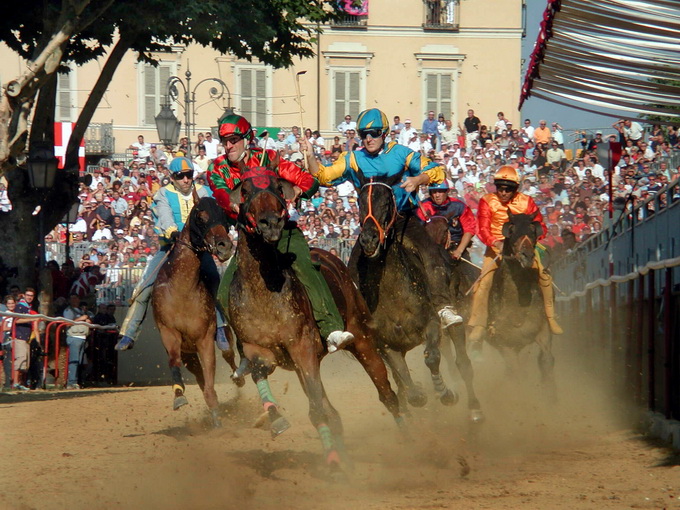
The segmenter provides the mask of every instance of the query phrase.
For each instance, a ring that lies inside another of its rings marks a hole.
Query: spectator
[[[533,140],[536,146],[537,147],[541,146],[543,148],[548,145],[551,139],[552,135],[550,129],[546,127],[546,120],[539,120],[539,127],[534,129],[534,138]]]
[[[3,385],[3,391],[7,391],[12,388],[13,342],[12,334],[14,319],[13,317],[3,316],[0,325],[0,334],[2,338],[2,353],[4,378]],[[10,294],[4,298],[4,305],[7,311],[11,312],[15,312],[16,305],[16,301],[14,296]]]
[[[89,327],[84,324],[73,325],[68,328],[66,341],[69,348],[68,373],[68,377],[66,389],[80,389],[79,378],[79,373],[84,357],[86,339],[89,333]],[[64,311],[64,318],[72,321],[79,322],[92,323],[91,319],[87,313],[80,306],[80,296],[76,293],[72,293],[69,297],[69,305]]]
[[[438,128],[438,123],[435,117],[435,111],[430,110],[427,115],[426,119],[423,121],[421,134],[425,136],[430,143],[431,148],[437,146]],[[422,153],[427,155],[427,152]]]
[[[393,131],[398,135],[405,126],[405,124],[400,121],[400,116],[394,116],[393,123],[391,127],[391,131]]]
[[[32,337],[39,338],[38,322],[27,318],[16,319],[14,322],[14,367],[15,373],[14,388],[21,390],[28,390],[28,372],[30,361],[30,356],[29,343]],[[34,309],[35,289],[29,287],[25,290],[23,298],[18,301],[14,310],[16,313],[29,314],[34,314],[38,313]]]
[[[464,122],[465,133],[466,139],[466,146],[468,149],[471,145],[472,140],[478,139],[479,129],[480,131],[481,122],[479,118],[475,116],[473,108],[467,111],[467,116]]]
[[[337,127],[338,131],[343,134],[345,134],[349,130],[356,130],[356,122],[351,120],[352,119],[351,115],[345,115],[344,121],[340,123]]]
[[[417,135],[416,129],[411,127],[411,120],[407,118],[404,122],[404,126],[401,130],[398,137],[398,143],[401,145],[408,146],[412,142],[414,133]]]
[[[150,156],[151,149],[151,145],[145,142],[144,136],[140,134],[137,142],[130,145],[129,148],[137,151],[137,157],[145,159]]]

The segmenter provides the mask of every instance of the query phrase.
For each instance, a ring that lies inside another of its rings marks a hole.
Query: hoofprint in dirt
[[[354,463],[346,482],[332,483],[325,478],[316,433],[307,418],[307,402],[293,374],[278,370],[271,378],[293,427],[273,441],[268,430],[252,428],[261,410],[255,386],[250,382],[240,391],[226,381],[227,365],[221,365],[222,381],[218,383],[224,429],[213,430],[196,384],[186,388],[192,404],[174,412],[168,409],[169,387],[158,387],[49,393],[42,392],[0,397],[0,446],[2,450],[0,508],[138,509],[257,509],[261,508],[296,509],[526,508],[531,509],[680,508],[680,467],[667,449],[649,444],[621,426],[611,400],[593,387],[586,375],[565,368],[565,359],[558,356],[558,387],[562,389],[560,403],[553,408],[539,401],[538,374],[531,372],[527,383],[520,388],[505,381],[503,365],[488,349],[478,366],[480,395],[488,412],[486,423],[478,427],[468,423],[464,404],[446,409],[435,403],[414,411],[410,420],[410,438],[403,437],[384,408],[376,403],[375,390],[357,363],[342,355],[324,360],[322,370],[327,389],[343,418],[348,449]],[[426,383],[428,375],[424,368],[414,374],[416,379]]]

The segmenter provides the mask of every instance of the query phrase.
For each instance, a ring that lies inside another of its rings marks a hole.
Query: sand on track
[[[353,463],[344,482],[330,481],[322,464],[320,442],[307,417],[307,402],[295,375],[278,369],[271,378],[272,388],[293,427],[273,441],[267,430],[252,428],[261,410],[253,382],[240,391],[226,380],[226,365],[220,365],[219,394],[224,428],[211,430],[202,395],[196,385],[187,386],[189,405],[173,413],[171,387],[121,388],[0,395],[0,480],[0,509],[261,509],[340,509],[521,508],[525,509],[680,508],[680,462],[670,450],[643,438],[630,429],[630,411],[598,384],[577,357],[568,355],[568,339],[559,339],[556,350],[559,402],[547,402],[541,390],[533,351],[525,353],[521,381],[508,381],[498,355],[488,347],[475,363],[477,393],[487,417],[482,426],[469,423],[462,383],[444,370],[447,382],[461,392],[461,400],[455,407],[444,407],[435,399],[419,347],[407,357],[415,377],[429,391],[427,407],[410,411],[408,438],[401,435],[360,365],[346,355],[332,355],[323,360],[322,374],[329,397],[342,416],[347,447]]]

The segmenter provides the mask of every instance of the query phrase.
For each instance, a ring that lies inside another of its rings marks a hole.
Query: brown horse
[[[405,358],[407,352],[425,342],[425,362],[430,371],[435,391],[441,403],[451,406],[457,402],[458,395],[446,386],[439,369],[441,357],[439,320],[430,299],[424,265],[418,254],[409,245],[409,241],[404,235],[410,221],[419,221],[415,216],[403,217],[399,216],[392,187],[401,177],[367,179],[361,174],[360,181],[359,203],[362,229],[350,261],[350,270],[373,315],[377,337],[377,347],[391,369],[402,396],[413,406],[419,407],[425,405],[427,397],[423,390],[412,380]],[[466,387],[471,420],[477,423],[484,418],[473,386],[473,369],[465,348],[465,339],[453,334],[452,339],[456,348],[456,362]],[[442,252],[440,261],[445,270],[448,256]],[[456,328],[452,325],[447,330]]]
[[[320,362],[327,352],[318,330],[306,292],[290,266],[291,261],[277,251],[277,243],[295,226],[287,223],[285,197],[293,198],[291,185],[266,168],[242,168],[242,184],[231,195],[232,203],[240,204],[237,268],[229,288],[228,306],[230,321],[246,357],[250,360],[253,379],[257,386],[265,411],[269,414],[271,431],[273,438],[291,426],[280,413],[266,377],[278,366],[295,371],[309,400],[309,415],[322,440],[326,463],[333,471],[339,469],[343,443],[341,418],[329,401],[320,378]],[[355,336],[354,344],[345,349],[355,354],[373,380],[383,401],[397,421],[401,421],[397,397],[390,388],[385,367],[371,342],[370,332],[366,327],[365,311],[346,271],[340,262],[329,254],[315,252],[325,263],[324,273],[332,276],[330,282],[349,329]]]
[[[550,399],[555,397],[554,358],[552,351],[552,337],[545,314],[542,295],[539,287],[537,269],[533,267],[537,240],[542,231],[541,223],[535,221],[536,212],[532,215],[522,214],[515,215],[508,211],[509,220],[503,227],[503,234],[505,238],[501,261],[494,275],[489,301],[489,315],[488,342],[500,352],[504,359],[509,373],[516,376],[521,372],[518,355],[526,347],[534,343],[539,346],[538,363],[543,383]]]
[[[211,413],[214,427],[220,426],[217,395],[214,388],[215,372],[215,347],[214,342],[216,326],[215,297],[206,283],[208,279],[218,277],[216,270],[214,275],[205,274],[205,267],[214,268],[213,253],[221,261],[227,260],[233,252],[233,245],[228,235],[226,214],[214,199],[206,197],[200,199],[194,194],[195,204],[180,235],[160,269],[153,288],[152,299],[155,320],[168,356],[173,382],[175,410],[188,403],[184,393],[185,389],[180,368],[184,363],[195,376]],[[236,370],[233,348],[222,354],[233,370]],[[209,259],[203,261],[204,268],[201,272],[202,258]]]

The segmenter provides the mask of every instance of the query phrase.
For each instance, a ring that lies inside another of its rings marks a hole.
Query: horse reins
[[[284,198],[270,189],[270,187],[265,188],[260,188],[246,199],[243,204],[243,215],[247,221],[245,222],[238,220],[239,225],[242,226],[247,233],[252,233],[254,232],[260,234],[261,232],[258,227],[253,216],[249,211],[249,206],[253,199],[261,193],[265,192],[274,196],[283,207],[285,214],[287,214],[287,205]]]
[[[384,245],[388,234],[390,230],[396,221],[397,215],[396,199],[392,188],[388,184],[378,181],[374,181],[372,177],[371,180],[362,186],[360,193],[364,188],[368,187],[367,207],[368,207],[367,215],[362,219],[361,224],[362,228],[367,219],[371,219],[375,224],[378,231],[380,243]],[[381,185],[389,189],[391,199],[392,197],[393,212],[392,217],[388,224],[383,228],[378,220],[373,213],[372,196],[372,191],[374,185]]]

